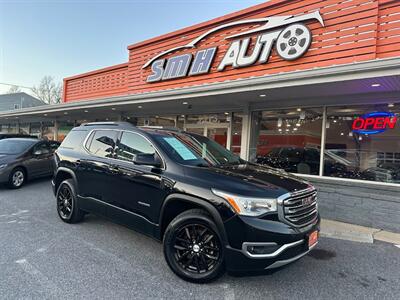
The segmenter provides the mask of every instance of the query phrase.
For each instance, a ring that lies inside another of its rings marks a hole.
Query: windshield
[[[240,158],[229,151],[217,143],[203,136],[191,134],[171,133],[168,135],[157,135],[155,138],[163,149],[171,158],[180,163],[185,165],[200,166],[209,166],[239,164],[243,162]]]
[[[35,141],[25,140],[19,140],[3,139],[5,140],[0,140],[0,154],[17,154],[21,153],[25,151],[31,146],[35,143]]]

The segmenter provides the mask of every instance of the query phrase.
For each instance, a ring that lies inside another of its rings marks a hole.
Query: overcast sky
[[[68,0],[61,1],[53,0],[42,1],[36,0],[0,0],[0,83],[8,83],[30,87],[37,84],[43,76],[50,75],[60,80],[65,77],[128,61],[127,45],[134,43],[204,21],[266,1],[248,0],[119,0],[114,1]],[[0,84],[0,92],[5,92],[10,88]]]

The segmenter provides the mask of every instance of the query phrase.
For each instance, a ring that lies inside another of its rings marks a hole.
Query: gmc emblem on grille
[[[308,197],[303,199],[302,200],[302,205],[305,206],[311,204],[313,201],[313,197]]]

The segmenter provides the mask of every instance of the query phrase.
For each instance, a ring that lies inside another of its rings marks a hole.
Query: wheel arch
[[[21,164],[22,165],[17,165],[13,167],[10,173],[10,176],[14,171],[14,170],[18,169],[22,169],[24,173],[25,177],[25,182],[28,181],[29,177],[29,173],[27,167]]]
[[[178,215],[183,212],[187,210],[196,208],[203,209],[210,215],[218,229],[221,236],[222,243],[227,246],[228,241],[224,225],[221,217],[217,209],[213,205],[206,201],[202,199],[195,197],[187,195],[179,194],[170,194],[165,200],[163,204],[160,212],[159,223],[159,227],[158,238],[162,240],[166,229],[171,221]]]
[[[76,176],[73,171],[67,168],[63,167],[59,167],[54,177],[54,181],[55,191],[57,191],[59,186],[64,180],[68,179],[72,179],[74,183],[76,189],[78,189]]]

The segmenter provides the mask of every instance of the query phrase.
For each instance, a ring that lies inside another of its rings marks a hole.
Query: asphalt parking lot
[[[331,239],[321,239],[317,248],[300,261],[272,273],[260,274],[248,274],[240,276],[225,275],[214,283],[203,285],[187,283],[178,278],[170,271],[163,258],[161,244],[140,234],[91,215],[87,216],[84,222],[76,225],[69,225],[60,221],[55,210],[55,201],[51,192],[50,181],[46,179],[29,183],[20,190],[9,190],[0,186],[0,299],[101,299],[125,299],[129,298],[144,299],[242,299],[347,299],[351,298],[370,299],[398,299],[400,292],[400,249],[390,244],[383,243],[367,244]]]

